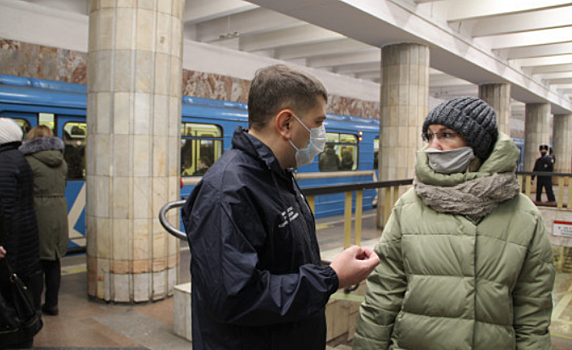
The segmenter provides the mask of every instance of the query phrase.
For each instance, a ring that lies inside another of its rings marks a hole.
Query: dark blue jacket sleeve
[[[243,196],[228,200],[226,195],[224,201],[214,197],[220,192],[208,190],[208,185],[202,185],[200,198],[206,200],[201,203],[197,202],[190,216],[185,219],[193,259],[191,268],[194,293],[199,293],[202,304],[217,321],[232,324],[254,326],[296,321],[314,316],[319,312],[323,312],[330,295],[338,289],[337,274],[329,267],[323,267],[312,264],[301,265],[296,273],[282,274],[274,274],[259,268],[258,249],[264,245],[266,232],[254,204]],[[242,225],[244,218],[249,218],[247,228]],[[232,207],[234,203],[240,203],[240,211]],[[190,209],[186,208],[185,216],[190,214]],[[237,221],[236,215],[242,216]]]

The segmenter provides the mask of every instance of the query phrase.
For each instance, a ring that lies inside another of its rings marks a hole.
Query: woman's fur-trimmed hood
[[[64,142],[60,139],[56,137],[44,137],[31,140],[24,143],[19,149],[26,157],[31,157],[36,159],[49,167],[54,168],[59,167],[64,161],[63,153],[65,146]]]
[[[22,146],[18,149],[25,155],[27,155],[43,151],[55,150],[63,153],[65,146],[64,142],[60,139],[56,137],[43,137],[24,142]]]

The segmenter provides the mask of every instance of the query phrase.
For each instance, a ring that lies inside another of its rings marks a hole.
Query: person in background
[[[45,125],[38,125],[30,130],[27,136],[27,141],[18,149],[25,155],[34,175],[34,206],[38,223],[39,237],[40,258],[44,277],[45,291],[45,301],[41,308],[44,314],[55,316],[59,314],[58,303],[58,296],[61,279],[61,258],[65,255],[69,240],[68,234],[67,203],[65,196],[67,165],[64,159],[63,153],[65,145],[61,139],[54,137],[51,129]]]
[[[341,158],[340,170],[352,170],[354,164],[352,152],[347,148],[342,149]]]
[[[252,82],[248,99],[249,129],[237,128],[233,136],[232,145],[202,178],[188,198],[183,209],[183,219],[191,251],[192,297],[192,327],[193,349],[325,350],[326,344],[325,308],[329,298],[338,288],[355,284],[366,278],[380,259],[369,249],[353,246],[344,251],[328,266],[322,266],[313,214],[290,169],[308,164],[323,150],[326,140],[325,128],[327,93],[322,84],[310,75],[283,65],[277,65],[258,70]]]
[[[545,172],[549,173],[553,172],[554,168],[554,159],[548,154],[549,146],[547,145],[540,145],[539,150],[541,154],[541,157],[537,158],[534,165],[533,172]],[[542,192],[543,188],[545,188],[548,202],[555,203],[555,196],[553,192],[552,183],[552,176],[538,176],[537,182],[536,197],[536,202],[541,202]],[[533,181],[535,177],[533,174],[532,179]]]
[[[197,170],[193,173],[193,176],[203,176],[209,168],[211,165],[211,163],[208,158],[209,157],[203,156],[199,158],[199,166]]]
[[[23,134],[22,130],[14,120],[6,118],[0,118],[0,187],[1,199],[4,210],[3,218],[7,237],[2,245],[5,257],[0,261],[0,276],[8,276],[7,267],[2,263],[4,259],[8,260],[12,269],[32,291],[36,309],[40,310],[42,283],[42,274],[39,256],[38,229],[34,208],[33,185],[33,175],[30,166],[18,148],[21,144]],[[23,339],[19,344],[6,344],[0,336],[0,344],[8,348],[31,348],[33,344],[33,337],[29,339]],[[9,283],[1,280],[0,287],[2,294],[7,295]]]
[[[339,170],[340,163],[338,155],[335,152],[333,145],[326,145],[323,153],[319,155],[319,170],[325,172],[331,172]]]
[[[542,216],[529,198],[521,193],[515,173],[519,150],[509,136],[499,133],[494,110],[482,100],[472,97],[459,97],[440,104],[429,113],[423,124],[423,135],[426,145],[417,152],[414,185],[397,201],[375,250],[382,261],[368,279],[365,300],[360,309],[353,349],[400,349],[415,350],[438,349],[524,349],[551,350],[550,326],[552,306],[551,296],[555,275],[551,246]]]

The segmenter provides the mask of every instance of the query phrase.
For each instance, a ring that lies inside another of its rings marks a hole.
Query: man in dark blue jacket
[[[191,250],[193,348],[197,350],[210,349],[325,349],[326,334],[325,306],[331,294],[339,288],[355,284],[367,277],[380,260],[373,251],[355,246],[347,249],[328,266],[322,268],[313,215],[289,169],[311,162],[324,146],[327,93],[322,84],[313,77],[282,65],[259,69],[252,83],[249,95],[249,130],[238,127],[233,136],[232,146],[207,172],[189,197],[183,210],[183,218]]]

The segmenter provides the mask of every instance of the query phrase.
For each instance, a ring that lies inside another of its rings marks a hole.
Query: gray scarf
[[[485,216],[488,214],[501,203],[514,197],[520,192],[520,187],[514,172],[507,172],[503,173],[496,173],[490,176],[473,179],[452,187],[445,187],[428,185],[421,182],[416,178],[414,180],[415,193],[421,198],[424,204],[439,212],[453,214],[465,215],[469,217],[477,219]]]

